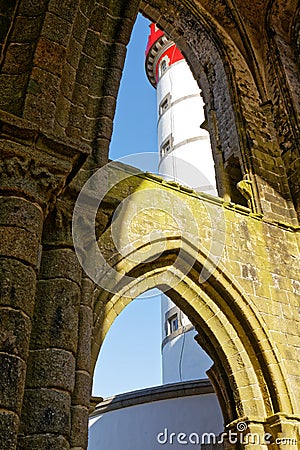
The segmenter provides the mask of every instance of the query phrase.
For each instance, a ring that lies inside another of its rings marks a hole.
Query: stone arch
[[[3,25],[3,44],[0,37],[1,94],[0,104],[2,109],[31,121],[43,130],[55,135],[75,141],[84,141],[95,149],[100,147],[98,153],[93,151],[97,163],[106,161],[118,88],[126,52],[126,48],[137,11],[139,0],[123,0],[103,5],[94,0],[67,2],[62,3],[56,0],[34,1],[18,0],[11,3],[9,8],[0,8],[0,14]]]
[[[61,52],[59,61],[57,90],[50,103],[49,98],[49,80],[38,80],[42,91],[39,105],[35,105],[33,96],[28,92],[26,98],[24,115],[37,123],[45,122],[41,108],[48,109],[48,128],[60,136],[83,141],[93,148],[94,164],[101,164],[107,160],[108,147],[112,131],[112,125],[118,89],[125,58],[126,50],[138,6],[138,0],[130,1],[111,2],[106,6],[92,0],[72,3],[58,7],[56,0],[50,0],[49,9],[54,8],[56,16],[52,20],[50,28],[44,27],[41,38],[50,41],[49,31],[59,25],[61,20],[67,20],[70,26],[64,36],[64,40],[57,43]],[[42,70],[47,70],[46,61],[42,60],[40,64]],[[32,73],[33,83],[35,78]]]
[[[221,10],[217,12],[208,5],[192,8],[186,7],[180,2],[174,1],[166,6],[163,1],[157,2],[151,0],[141,2],[143,12],[158,23],[170,34],[185,56],[202,88],[208,111],[208,122],[216,164],[225,168],[217,174],[218,184],[223,185],[218,193],[226,198],[238,198],[240,195],[232,195],[230,184],[234,184],[233,189],[237,188],[248,201],[248,205],[256,212],[269,215],[275,219],[275,207],[271,212],[267,190],[272,190],[272,200],[280,205],[285,204],[285,212],[281,210],[287,221],[296,222],[295,211],[287,181],[285,168],[280,160],[278,144],[274,138],[274,130],[273,117],[268,104],[268,95],[265,84],[263,63],[259,66],[260,57],[256,57],[254,50],[255,45],[251,41],[251,35],[248,31],[239,14],[239,8],[233,5],[230,11],[225,4],[220,6]],[[237,168],[242,174],[243,178],[237,187],[237,180],[230,175],[230,168],[237,169],[231,161],[240,161]],[[269,165],[282,168],[282,173],[270,176]],[[258,136],[258,130],[264,130],[264,139]],[[215,97],[219,99],[215,105],[211,100]]]
[[[231,40],[226,29],[203,7],[190,9],[182,2],[155,2],[151,1],[141,1],[141,12],[160,25],[173,39],[184,55],[201,89],[204,100],[207,120],[207,126],[210,134],[215,162],[218,190],[220,195],[232,200],[231,190],[237,190],[236,185],[241,179],[231,181],[226,169],[231,165],[232,156],[239,162],[240,170],[243,177],[252,179],[253,189],[256,193],[248,205],[256,211],[260,210],[260,201],[256,184],[256,180],[251,176],[254,172],[248,150],[247,131],[248,126],[243,115],[243,102],[240,90],[245,94],[244,86],[251,87],[252,97],[247,99],[248,105],[255,97],[255,102],[259,102],[260,94],[252,74],[248,67],[240,48]],[[232,21],[230,27],[235,27]],[[228,18],[229,23],[233,18]]]
[[[197,328],[202,330],[206,338],[201,340],[201,344],[205,343],[204,348],[216,363],[218,367],[222,367],[227,376],[225,381],[227,398],[231,399],[231,411],[227,412],[227,419],[233,421],[239,418],[255,419],[262,423],[271,415],[282,410],[293,412],[293,407],[290,392],[287,385],[284,369],[265,324],[251,300],[239,285],[229,275],[226,269],[220,264],[205,283],[199,284],[199,275],[208,258],[207,254],[201,251],[196,257],[196,261],[191,271],[183,277],[180,268],[182,262],[178,262],[178,253],[182,245],[182,239],[178,235],[168,242],[168,250],[153,263],[147,264],[138,254],[143,252],[145,244],[137,246],[134,259],[140,259],[138,264],[124,258],[116,260],[114,267],[125,275],[131,274],[133,281],[129,284],[120,280],[117,286],[111,286],[112,294],[100,289],[95,295],[94,312],[94,327],[92,343],[92,365],[94,365],[102,342],[115,317],[122,311],[131,300],[150,288],[156,287],[168,291],[168,295],[182,310]],[[185,250],[182,254],[183,262],[195,257],[195,250],[192,245],[185,243]],[[160,242],[153,242],[153,258],[159,253]]]
[[[40,2],[29,2],[21,0],[15,0],[10,2],[4,2],[1,6],[0,10],[1,20],[0,57],[1,81],[1,92],[0,105],[1,109],[18,116],[22,116],[23,112],[26,93],[32,67],[34,55],[36,51],[38,38],[41,32],[49,0],[45,0]]]

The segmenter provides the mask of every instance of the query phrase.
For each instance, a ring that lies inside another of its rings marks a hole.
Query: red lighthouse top
[[[159,40],[164,34],[164,32],[158,28],[156,24],[155,23],[151,23],[149,27],[150,29],[150,33],[148,39],[146,50],[146,56],[147,56],[151,48],[155,42]]]
[[[167,68],[176,62],[184,59],[184,57],[173,41],[172,41],[166,36],[164,32],[159,29],[156,24],[152,23],[150,26],[150,34],[149,36],[145,54],[146,55],[146,59],[145,63],[147,76],[151,84],[152,84],[155,88],[159,79],[163,74]]]

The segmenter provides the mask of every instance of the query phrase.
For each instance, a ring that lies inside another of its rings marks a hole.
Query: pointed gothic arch
[[[96,293],[94,301],[94,326],[92,346],[92,357],[94,365],[103,340],[114,319],[126,306],[134,298],[153,287],[168,291],[168,295],[172,300],[188,317],[197,329],[206,336],[201,338],[201,343],[209,355],[226,376],[220,389],[226,388],[226,397],[231,400],[223,411],[224,417],[232,422],[241,418],[266,424],[266,418],[282,410],[293,412],[294,407],[284,368],[265,323],[255,306],[241,287],[230,275],[221,262],[207,281],[199,284],[199,274],[209,258],[207,253],[199,252],[192,270],[185,276],[180,272],[181,263],[178,259],[178,255],[181,250],[182,263],[195,257],[195,249],[190,243],[185,243],[185,249],[183,253],[181,236],[177,236],[168,242],[168,250],[150,265],[141,260],[145,244],[136,245],[133,260],[142,261],[138,264],[133,262],[131,253],[129,261],[125,257],[119,260],[115,267],[123,273],[125,278],[129,274],[135,279],[130,283],[119,281],[120,290],[115,285],[111,287],[115,294],[99,289]],[[160,251],[162,243],[153,241],[152,257],[155,258]]]

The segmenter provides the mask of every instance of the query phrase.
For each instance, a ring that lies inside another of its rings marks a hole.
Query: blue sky
[[[128,46],[127,55],[120,88],[114,125],[114,130],[110,150],[110,159],[116,159],[133,153],[148,152],[157,152],[157,138],[156,132],[157,128],[156,115],[156,93],[147,78],[145,71],[145,52],[149,31],[149,26],[150,22],[140,14],[139,14],[135,24],[130,42]]]
[[[135,299],[116,319],[108,333],[100,352],[94,376],[93,394],[105,397],[119,393],[151,386],[161,384],[161,330],[160,295],[147,295]],[[116,160],[121,158],[124,162],[141,168],[145,170],[155,171],[158,159],[156,125],[156,94],[154,89],[150,84],[145,73],[145,52],[149,31],[149,21],[139,14],[135,24],[128,50],[119,93],[112,140],[110,150],[110,159]],[[143,156],[145,152],[152,152],[152,155]],[[143,155],[132,156],[139,153]]]

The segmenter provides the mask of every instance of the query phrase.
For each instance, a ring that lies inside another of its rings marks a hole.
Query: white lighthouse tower
[[[156,89],[157,94],[158,140],[158,146],[160,154],[159,172],[168,178],[208,194],[217,195],[214,165],[210,144],[209,133],[201,126],[205,123],[204,110],[204,105],[199,88],[187,63],[182,54],[176,46],[155,24],[150,24],[150,34],[146,51],[146,72],[149,80]]]
[[[155,24],[151,24],[146,54],[146,72],[149,80],[156,89],[157,93],[158,145],[160,154],[159,173],[164,177],[203,192],[217,196],[214,165],[208,132],[200,126],[205,122],[204,111],[204,104],[201,96],[201,92],[182,54],[173,42]],[[189,320],[167,296],[162,295],[162,324],[163,330],[162,353],[163,383],[169,383],[202,378],[206,378],[206,371],[213,362],[199,346],[194,339],[196,332]]]

